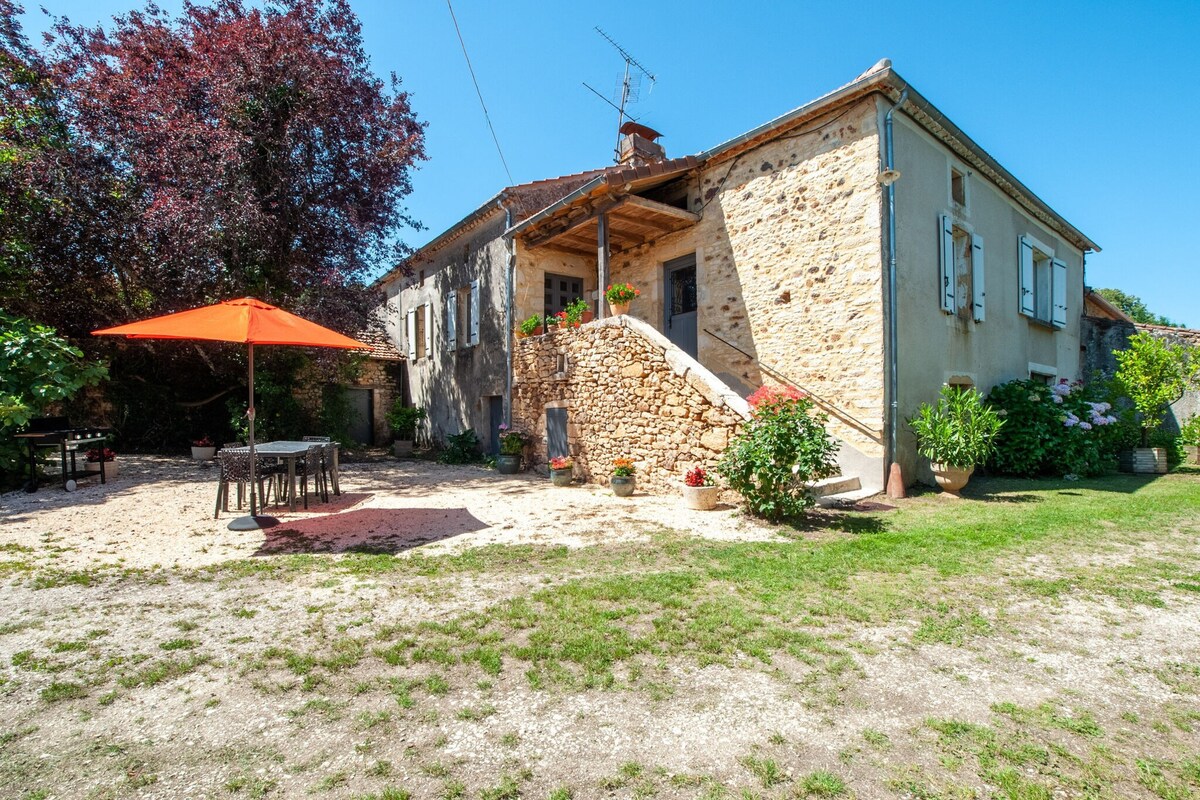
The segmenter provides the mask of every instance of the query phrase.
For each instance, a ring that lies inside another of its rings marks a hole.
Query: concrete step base
[[[855,491],[861,489],[860,479],[856,476],[848,476],[838,475],[808,484],[808,491],[815,497],[821,497]]]
[[[877,490],[859,488],[849,491],[826,495],[816,498],[817,506],[824,508],[844,508],[853,506],[857,503],[880,494]]]

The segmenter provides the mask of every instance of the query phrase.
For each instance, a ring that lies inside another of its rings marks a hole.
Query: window
[[[480,284],[477,280],[450,293],[447,297],[446,315],[447,319],[447,344],[449,349],[459,349],[479,344],[480,298]]]
[[[568,304],[583,296],[583,282],[581,278],[546,273],[544,280],[544,315],[550,316],[564,310]]]
[[[425,303],[409,310],[406,315],[406,334],[409,361],[416,361],[432,355],[432,304]]]
[[[950,181],[951,199],[952,203],[961,208],[965,209],[967,205],[967,175],[963,172],[951,166],[950,173]]]
[[[1026,235],[1019,238],[1019,310],[1021,314],[1059,328],[1065,327],[1067,319],[1067,268],[1065,262],[1055,258],[1053,250],[1031,236]]]
[[[983,322],[985,318],[985,270],[983,238],[974,234],[947,213],[940,217],[941,241],[939,256],[939,300],[941,309],[948,314],[957,315],[967,321]]]

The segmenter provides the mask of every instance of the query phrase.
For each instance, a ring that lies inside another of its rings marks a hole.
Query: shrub
[[[918,442],[918,452],[932,462],[963,469],[971,468],[985,460],[993,450],[995,437],[1004,424],[994,409],[985,406],[981,395],[975,389],[943,386],[936,405],[923,404],[909,424],[916,434]]]
[[[521,432],[511,428],[504,424],[499,425],[499,445],[500,453],[506,455],[521,455],[528,440],[526,436]]]
[[[445,464],[460,464],[475,463],[480,460],[479,443],[478,438],[473,430],[467,429],[459,433],[448,435],[445,448],[438,454],[438,462]]]
[[[1197,368],[1189,348],[1176,344],[1169,344],[1143,330],[1130,338],[1127,349],[1114,351],[1117,367],[1114,377],[1117,386],[1131,401],[1139,416],[1142,434],[1141,445],[1147,446],[1150,431],[1158,427],[1164,420],[1169,406],[1181,397],[1189,386],[1195,385]]]
[[[1005,421],[994,441],[995,448],[987,463],[989,469],[999,473],[1028,477],[1043,475],[1096,475],[1114,467],[1116,453],[1129,442],[1132,430],[1128,423],[1128,413],[1112,408],[1109,385],[1100,381],[1089,384],[1061,382],[1053,387],[1031,380],[1016,380],[994,387],[988,395],[987,404]]]
[[[723,455],[717,470],[745,500],[750,513],[774,521],[800,516],[815,502],[805,487],[808,482],[830,476],[836,472],[834,456],[838,446],[823,428],[828,417],[814,411],[812,400],[783,390],[754,394],[755,404],[751,418]]]
[[[1196,414],[1180,426],[1180,439],[1182,444],[1188,446],[1200,446],[1200,414]]]
[[[544,323],[544,319],[541,315],[535,314],[522,321],[519,326],[521,333],[527,336],[533,335],[535,330],[542,327]]]
[[[406,406],[402,398],[397,398],[387,416],[387,421],[397,439],[408,441],[415,439],[415,433],[418,423],[426,418],[427,414],[424,408],[416,406]]]

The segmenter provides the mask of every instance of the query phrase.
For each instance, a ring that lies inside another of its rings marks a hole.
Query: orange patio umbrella
[[[368,345],[306,320],[266,303],[248,297],[114,327],[93,331],[93,335],[122,336],[132,339],[170,339],[220,341],[244,343],[248,345],[248,379],[249,387],[248,432],[251,469],[250,492],[250,516],[233,520],[228,527],[234,530],[251,530],[277,524],[277,520],[257,515],[256,501],[254,420],[254,345],[282,345],[355,349],[369,349]]]

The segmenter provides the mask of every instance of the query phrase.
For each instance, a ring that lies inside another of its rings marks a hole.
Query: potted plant
[[[1180,437],[1184,452],[1185,463],[1192,464],[1200,464],[1200,414],[1196,414],[1181,426]]]
[[[547,330],[553,329],[557,330],[569,328],[569,323],[566,311],[559,311],[555,315],[547,317]]]
[[[518,330],[518,338],[541,335],[543,332],[543,327],[544,321],[541,315],[535,314],[524,320],[520,324]]]
[[[558,486],[569,486],[573,479],[573,459],[569,456],[550,458],[549,464],[550,474],[553,485]]]
[[[497,471],[503,474],[515,474],[520,471],[522,456],[527,439],[524,434],[502,423],[499,427],[500,449],[496,459]]]
[[[566,306],[565,313],[569,327],[578,327],[582,324],[592,321],[594,314],[589,305],[583,298],[578,298]]]
[[[632,459],[622,457],[614,460],[610,480],[610,486],[615,496],[622,497],[627,497],[633,494],[636,487],[636,468]]]
[[[191,456],[193,460],[200,461],[214,460],[217,448],[208,435],[204,435],[192,441],[191,446]]]
[[[981,395],[972,388],[943,386],[936,405],[923,404],[909,424],[916,434],[919,453],[929,459],[936,482],[947,493],[957,496],[968,481],[976,465],[985,461],[993,449],[993,440],[1004,422],[991,407],[985,405]]]
[[[694,510],[712,510],[717,504],[719,493],[719,488],[704,468],[698,466],[685,473],[685,484],[683,490],[683,496],[687,507]]]
[[[387,416],[387,421],[395,436],[394,453],[396,457],[404,457],[413,455],[416,426],[427,417],[426,411],[421,407],[413,406],[405,406],[402,398],[397,398]]]
[[[1181,345],[1167,343],[1147,332],[1142,331],[1129,338],[1128,349],[1114,351],[1117,367],[1114,376],[1117,386],[1131,402],[1140,419],[1141,435],[1140,447],[1132,451],[1132,471],[1138,473],[1164,473],[1168,470],[1166,448],[1148,446],[1150,433],[1161,425],[1171,404],[1180,399],[1188,388],[1196,383],[1196,366],[1190,363],[1188,351]]]
[[[115,459],[115,452],[107,446],[102,449],[89,449],[86,454],[86,459],[89,469],[94,469],[98,468],[102,459],[104,464],[103,468],[105,480],[112,480],[117,478],[119,472],[117,463]]]
[[[635,289],[630,283],[617,283],[607,287],[605,295],[613,315],[623,315],[628,313],[630,304],[636,297],[640,296],[640,290]]]

